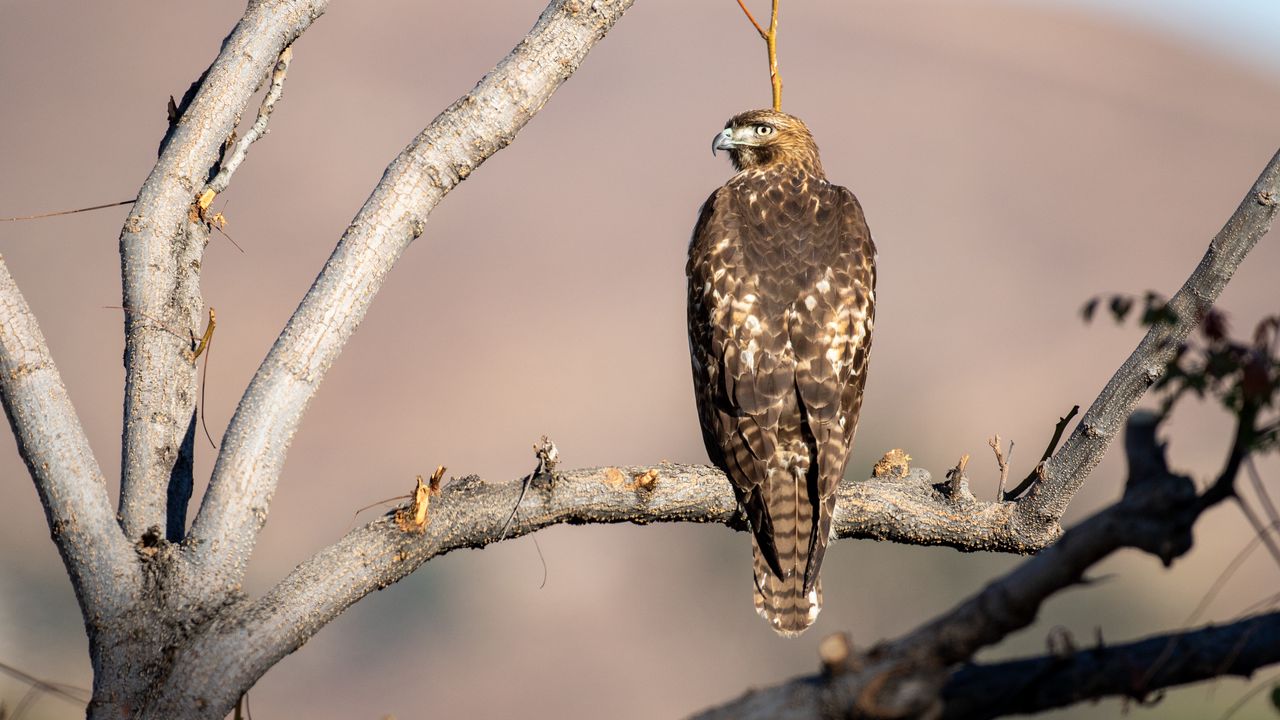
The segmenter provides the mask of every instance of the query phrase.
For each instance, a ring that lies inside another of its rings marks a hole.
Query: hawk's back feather
[[[703,436],[710,458],[727,473],[747,514],[754,539],[757,610],[782,634],[798,634],[811,624],[822,606],[818,572],[829,538],[837,485],[843,476],[858,419],[874,318],[875,252],[860,205],[852,193],[799,166],[778,163],[738,173],[703,204],[690,247],[688,313],[693,372]]]

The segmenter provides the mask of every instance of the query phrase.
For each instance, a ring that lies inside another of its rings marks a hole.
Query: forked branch
[[[275,489],[287,450],[307,405],[330,366],[350,338],[394,264],[412,241],[424,232],[427,217],[439,201],[491,155],[507,145],[577,67],[633,0],[555,0],[550,3],[528,35],[470,92],[444,111],[393,161],[347,231],[251,381],[226,432],[209,487],[192,527],[190,551],[184,554],[188,585],[209,598],[238,587]]]
[[[203,306],[199,285],[199,269],[209,230],[191,219],[192,209],[226,143],[253,95],[285,49],[327,8],[327,0],[278,0],[274,2],[252,2],[179,113],[177,107],[159,157],[120,233],[125,321],[125,385],[120,514],[127,536],[136,539],[153,526],[165,526],[167,511],[166,495],[172,472],[195,405],[196,373],[186,332],[199,333]]]
[[[781,111],[781,102],[782,84],[778,70],[776,46],[777,38],[778,0],[772,0],[769,29],[762,28],[745,4],[743,0],[737,0],[738,4],[761,37],[765,41],[768,56],[771,86],[772,90],[772,106],[775,111]]]

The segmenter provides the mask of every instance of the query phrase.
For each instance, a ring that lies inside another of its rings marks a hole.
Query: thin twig
[[[781,111],[781,102],[782,84],[778,70],[776,46],[777,40],[777,25],[779,0],[772,0],[771,7],[770,25],[767,30],[761,27],[745,4],[743,0],[737,0],[739,5],[761,38],[765,40],[769,63],[772,94],[772,106],[775,111]]]
[[[1234,497],[1238,506],[1254,529],[1257,536],[1261,538],[1275,562],[1280,566],[1280,548],[1269,531],[1269,527],[1264,525],[1241,496],[1237,493]]]
[[[1000,437],[997,433],[994,437],[989,439],[988,443],[995,455],[999,471],[999,483],[996,499],[997,503],[1003,500],[1005,488],[1007,482],[1009,470],[1009,459],[1011,458],[1014,444],[1010,440],[1008,457],[1006,457],[1001,448],[1002,441]]]
[[[1017,498],[1034,484],[1042,475],[1042,465],[1051,457],[1056,449],[1067,426],[1070,422],[1079,412],[1079,405],[1074,405],[1067,415],[1059,418],[1051,438],[1040,460],[1027,477],[1012,490],[1002,496],[1002,500],[1012,500]]]
[[[77,209],[52,212],[32,215],[22,216],[6,217],[0,218],[0,222],[8,222],[23,221],[68,215],[123,206],[131,204],[135,202],[136,198],[128,200]]]
[[[24,672],[13,666],[0,662],[0,672],[28,685],[41,690],[68,702],[76,704],[82,707],[89,701],[89,690],[72,686],[62,683],[57,683],[44,680]]]
[[[291,44],[282,50],[271,74],[271,84],[259,108],[255,122],[238,142],[233,152],[223,163],[217,175],[209,182],[201,196],[204,207],[209,206],[203,199],[210,190],[215,195],[225,191],[229,184],[232,176],[247,156],[250,146],[266,134],[270,118],[276,103],[282,95],[284,83],[293,54]]]
[[[202,370],[200,389],[200,399],[199,406],[201,426],[206,437],[214,450],[218,450],[218,445],[213,439],[207,426],[206,413],[205,414],[206,404],[207,375],[211,356],[211,334],[210,339],[205,345],[206,352],[204,364]],[[212,307],[210,311],[212,318]]]
[[[197,344],[192,357],[193,361],[199,358],[202,353],[210,346],[213,334],[216,327],[216,314],[214,308],[210,307],[208,310],[208,321],[206,328]]]
[[[767,39],[767,32],[761,27],[743,1],[744,0],[737,0],[739,5],[751,23],[762,38]]]

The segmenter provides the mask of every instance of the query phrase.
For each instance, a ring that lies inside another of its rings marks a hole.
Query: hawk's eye
[[[766,136],[770,135],[774,132],[774,128],[770,126],[766,125],[758,125],[755,129],[756,134],[760,136]]]

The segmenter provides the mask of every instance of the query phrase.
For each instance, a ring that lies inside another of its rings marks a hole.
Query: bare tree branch
[[[166,490],[195,404],[196,372],[189,335],[198,333],[202,303],[199,288],[199,269],[209,230],[200,222],[192,222],[191,209],[243,111],[285,47],[294,41],[326,8],[328,0],[263,0],[251,3],[171,129],[159,159],[142,188],[120,234],[126,342],[126,377],[120,515],[127,536],[137,539],[150,527],[166,525]]]
[[[1156,636],[1123,645],[1088,648],[1063,657],[1054,655],[982,665],[967,665],[952,675],[943,691],[944,719],[984,720],[1009,715],[1035,713],[1106,697],[1118,696],[1144,702],[1158,700],[1162,689],[1229,675],[1249,678],[1256,669],[1280,662],[1280,612],[1274,612],[1221,626],[1207,626],[1191,631]]]
[[[1025,498],[1019,502],[1014,521],[1023,526],[1051,527],[1059,521],[1074,495],[1097,464],[1147,388],[1159,379],[1179,345],[1202,320],[1247,254],[1270,228],[1280,203],[1280,152],[1276,152],[1229,220],[1213,239],[1198,266],[1167,305],[1174,318],[1173,323],[1155,323],[1135,350],[1113,376],[1062,447],[1045,465],[1044,480],[1035,484]]]
[[[260,106],[254,123],[236,145],[235,150],[222,162],[219,172],[206,186],[206,190],[216,194],[226,191],[232,176],[247,156],[250,147],[267,133],[270,117],[283,93],[284,82],[292,59],[292,46],[286,46],[280,55],[271,75],[271,84]],[[203,196],[198,200],[204,208],[208,205]]]
[[[533,488],[525,496],[510,526],[505,527],[522,492],[521,481],[487,484],[473,476],[450,483],[431,502],[423,532],[407,531],[393,514],[359,528],[302,564],[265,596],[215,622],[178,656],[175,669],[184,677],[217,677],[234,687],[249,687],[259,676],[361,597],[400,580],[434,557],[462,548],[479,548],[503,540],[514,538],[554,524],[691,522],[724,524],[743,531],[746,527],[728,481],[720,471],[706,466],[663,464],[650,467],[603,467],[557,473],[554,482]],[[940,544],[971,550],[1034,551],[1052,537],[1024,538],[1007,535],[1012,504],[954,500],[933,486],[927,472],[917,470],[904,478],[843,483],[833,527],[839,537],[868,537],[920,544]],[[165,712],[176,712],[182,705],[169,705]]]
[[[66,566],[91,634],[95,623],[120,615],[141,589],[140,571],[131,545],[122,534],[111,507],[105,481],[37,323],[2,259],[0,259],[0,394],[21,455],[33,479],[56,544]]]
[[[1156,437],[1157,418],[1151,413],[1138,412],[1130,422],[1126,447],[1130,460],[1130,477],[1122,500],[1067,531],[1060,540],[960,605],[899,639],[885,642],[848,662],[849,672],[826,678],[803,677],[765,690],[753,691],[731,703],[707,711],[699,718],[814,718],[834,716],[927,717],[942,711],[941,693],[955,665],[968,660],[977,651],[1030,624],[1044,600],[1063,589],[1081,581],[1086,570],[1121,547],[1135,547],[1158,556],[1166,565],[1192,547],[1191,526],[1208,505],[1196,494],[1192,479],[1170,472]]]
[[[443,112],[393,161],[340,242],[251,382],[230,424],[208,490],[192,528],[191,579],[210,596],[237,588],[264,519],[290,442],[306,406],[329,367],[358,325],[394,263],[414,239],[424,232],[427,215],[445,195],[491,155],[509,144],[626,10],[633,0],[556,0],[548,5],[528,35],[469,93]]]

